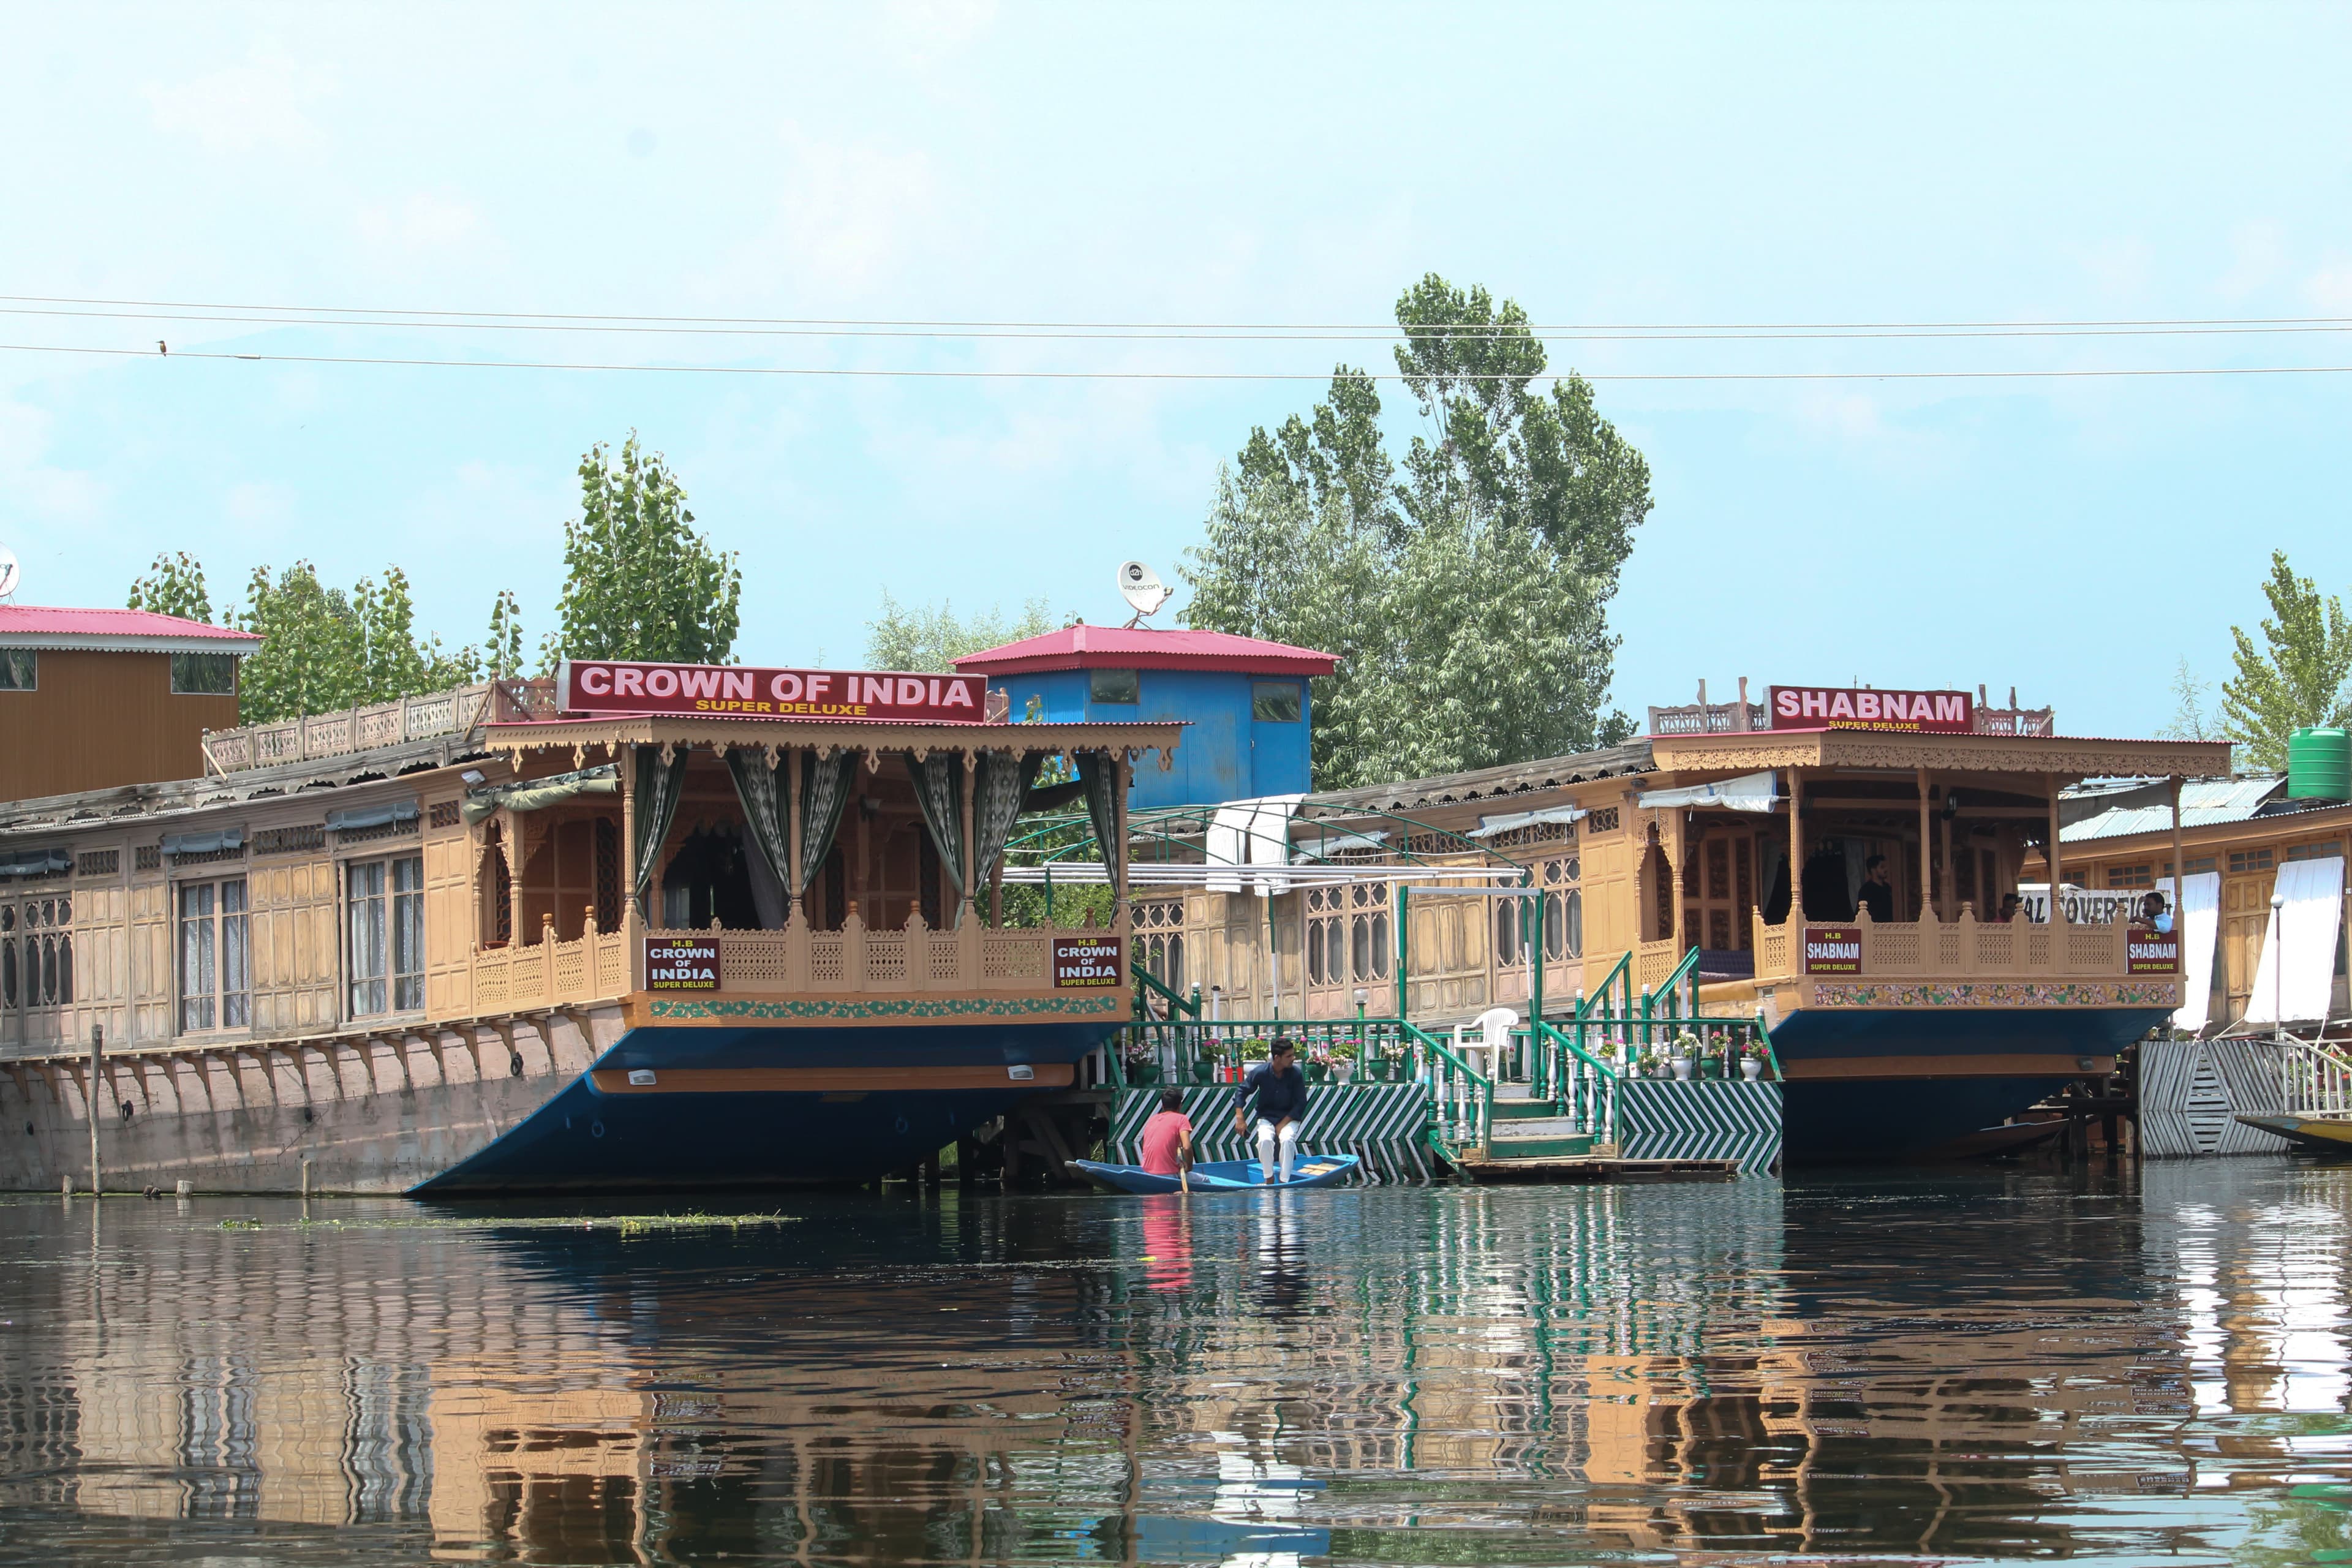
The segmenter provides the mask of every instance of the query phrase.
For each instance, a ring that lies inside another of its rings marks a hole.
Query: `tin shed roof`
[[[2111,801],[2062,827],[2061,842],[2071,843],[2169,831],[2171,821],[2168,788],[2162,782],[2136,787],[2086,786],[2086,790],[2115,797]],[[2237,778],[2189,779],[2182,784],[2181,820],[2184,828],[2225,825],[2252,819],[2284,786],[2282,775],[2268,774]]]
[[[0,647],[66,651],[253,653],[263,640],[258,636],[227,627],[146,611],[0,605]]]
[[[1317,650],[1210,630],[1076,626],[1066,627],[955,659],[959,672],[989,675],[1094,668],[1215,670],[1313,677],[1330,674],[1337,668],[1338,657]]]

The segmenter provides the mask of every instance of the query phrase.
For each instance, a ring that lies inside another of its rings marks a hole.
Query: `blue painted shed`
[[[959,658],[958,671],[981,674],[1009,697],[1011,716],[1056,721],[1174,720],[1187,724],[1171,771],[1138,769],[1132,798],[1134,807],[1199,805],[1310,789],[1311,679],[1335,670],[1337,657],[1311,649],[1212,631],[1078,625]]]

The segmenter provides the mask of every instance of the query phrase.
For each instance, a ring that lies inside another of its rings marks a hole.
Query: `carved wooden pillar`
[[[1806,913],[1803,907],[1801,878],[1803,864],[1803,838],[1801,822],[1801,771],[1792,765],[1789,770],[1790,840],[1788,873],[1790,884],[1790,901],[1788,925],[1801,928]]]
[[[1930,816],[1930,778],[1928,770],[1922,766],[1916,771],[1918,803],[1919,841],[1918,857],[1918,912],[1916,919],[1924,924],[1931,915],[1932,868],[1932,834]]]
[[[787,926],[805,922],[803,905],[803,833],[801,795],[804,757],[802,748],[792,748],[787,755],[786,805],[785,816],[790,886]]]
[[[977,847],[974,841],[976,773],[977,753],[967,747],[961,752],[962,769],[961,800],[961,837],[962,864],[959,877],[959,900],[951,921],[959,929],[964,924],[967,911],[976,909],[977,889],[974,884],[974,875],[978,863]]]

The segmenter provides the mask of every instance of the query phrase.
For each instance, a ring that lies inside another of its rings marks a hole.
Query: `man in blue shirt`
[[[1276,1181],[1277,1155],[1280,1181],[1289,1183],[1296,1164],[1297,1140],[1306,1107],[1307,1089],[1303,1075],[1295,1063],[1291,1041],[1278,1037],[1270,1044],[1269,1059],[1248,1069],[1235,1100],[1236,1134],[1249,1136],[1250,1109],[1255,1100],[1255,1141],[1265,1182],[1270,1185]]]

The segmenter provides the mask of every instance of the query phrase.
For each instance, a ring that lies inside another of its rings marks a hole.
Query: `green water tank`
[[[2352,801],[2352,734],[2341,728],[2315,728],[2294,730],[2289,742],[2287,795],[2296,799],[2322,798],[2340,802]]]

